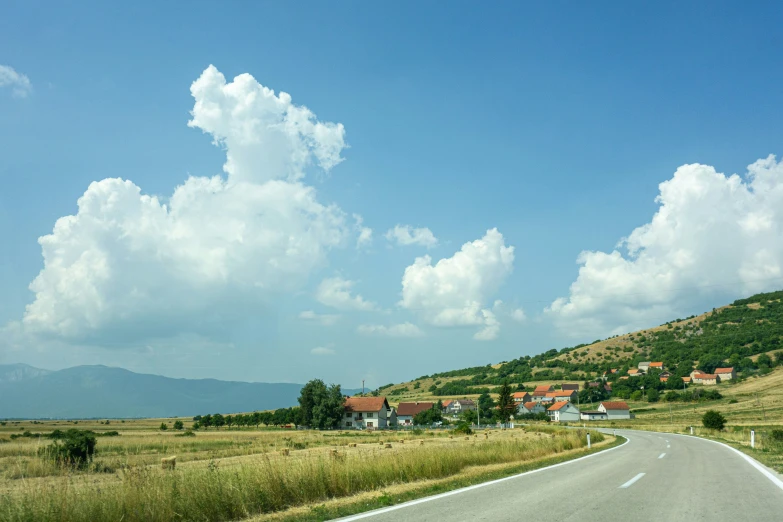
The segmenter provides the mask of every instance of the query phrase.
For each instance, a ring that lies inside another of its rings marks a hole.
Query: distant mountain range
[[[120,418],[189,416],[208,413],[230,413],[274,409],[296,405],[302,384],[284,383],[257,383],[226,381],[211,379],[177,379],[155,375],[135,373],[124,369],[102,366],[81,366],[55,371],[43,370],[23,364],[0,365],[0,418]],[[343,393],[350,396],[359,390],[345,389]]]

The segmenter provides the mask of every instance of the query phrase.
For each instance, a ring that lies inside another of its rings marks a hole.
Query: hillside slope
[[[435,400],[453,397],[475,397],[485,391],[493,392],[505,379],[519,389],[540,383],[581,382],[597,379],[605,372],[616,369],[614,380],[644,360],[662,361],[675,377],[687,376],[695,367],[709,372],[720,366],[733,366],[744,376],[768,372],[776,363],[774,355],[783,350],[783,290],[751,296],[697,316],[676,319],[659,326],[559,350],[551,350],[535,356],[526,356],[496,364],[437,373],[404,383],[385,386],[375,392],[388,396],[391,402],[414,400]]]

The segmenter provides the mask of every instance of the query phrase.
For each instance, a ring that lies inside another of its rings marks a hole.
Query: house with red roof
[[[532,399],[531,398],[530,394],[526,392],[516,392],[512,394],[513,402],[525,404],[523,403],[528,402]]]
[[[732,367],[728,367],[726,368],[716,368],[714,373],[718,376],[721,382],[736,379],[737,377],[735,369]]]
[[[546,411],[546,407],[539,402],[530,401],[525,403],[518,406],[517,411],[520,414],[528,414],[530,413],[535,414],[542,413]]]
[[[609,420],[624,419],[630,419],[630,409],[627,403],[618,401],[604,401],[599,404],[598,411],[606,413]]]
[[[577,407],[569,401],[560,401],[555,403],[547,409],[547,413],[552,421],[557,422],[571,422],[580,420],[580,413]]]
[[[560,390],[556,391],[546,393],[546,398],[551,398],[553,402],[567,401],[576,402],[577,392],[572,390]]]
[[[349,397],[345,399],[343,418],[340,423],[341,427],[349,429],[353,428],[364,429],[370,429],[383,428],[387,427],[387,420],[389,416],[390,407],[385,397]]]

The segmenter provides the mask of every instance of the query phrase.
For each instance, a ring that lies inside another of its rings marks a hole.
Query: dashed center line
[[[640,479],[646,474],[644,473],[639,473],[633,478],[619,487],[621,489],[629,488],[632,485]]]
[[[661,453],[658,458],[659,459],[665,458],[663,457],[667,454],[665,453]]]

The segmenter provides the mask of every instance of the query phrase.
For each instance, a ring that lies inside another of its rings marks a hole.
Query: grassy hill
[[[433,400],[464,397],[476,397],[487,390],[492,394],[505,379],[517,389],[529,389],[538,384],[559,384],[563,382],[581,382],[598,379],[605,372],[615,368],[618,372],[609,379],[615,383],[615,389],[622,389],[626,383],[617,379],[643,360],[661,361],[673,375],[670,384],[660,385],[661,391],[682,389],[680,377],[688,375],[694,367],[710,372],[720,366],[734,366],[740,374],[740,380],[771,373],[780,361],[783,353],[783,291],[753,295],[696,316],[675,319],[659,326],[559,350],[553,349],[535,356],[522,356],[514,360],[422,376],[409,382],[383,386],[372,393],[387,396],[391,403],[414,400]]]

